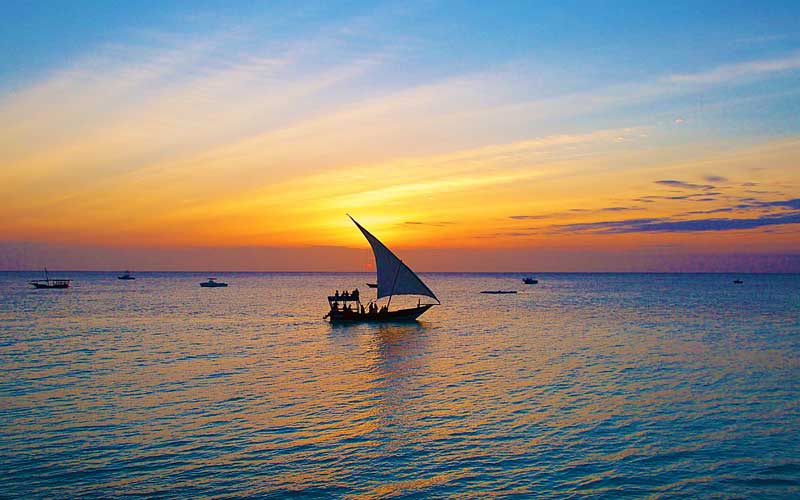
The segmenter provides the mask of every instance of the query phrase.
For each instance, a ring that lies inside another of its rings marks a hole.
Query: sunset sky
[[[661,271],[800,270],[800,2],[769,2],[296,2],[11,2],[4,4],[0,54],[0,268],[235,270],[364,270],[369,258],[367,243],[345,215],[349,213],[420,271]]]

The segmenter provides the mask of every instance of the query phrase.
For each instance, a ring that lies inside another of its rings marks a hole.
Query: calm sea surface
[[[358,286],[364,296],[375,294],[364,285],[374,277],[366,274],[217,274],[230,288],[200,289],[204,274],[138,273],[136,281],[118,281],[112,273],[53,273],[76,280],[73,290],[33,290],[25,282],[40,276],[30,273],[0,273],[0,497],[92,498],[130,496],[159,497],[344,497],[348,498],[534,496],[544,498],[618,497],[783,498],[800,496],[800,275],[742,275],[744,285],[732,285],[733,274],[541,274],[539,285],[526,286],[513,274],[434,274],[422,276],[444,303],[422,316],[419,324],[332,326],[324,321],[327,293]],[[485,289],[517,289],[518,295],[481,295]]]

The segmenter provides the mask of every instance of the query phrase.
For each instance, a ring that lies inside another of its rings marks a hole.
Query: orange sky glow
[[[367,248],[345,214],[349,213],[398,252],[453,250],[445,270],[474,270],[468,252],[507,251],[516,256],[496,270],[537,268],[536,252],[583,253],[587,269],[597,270],[591,255],[671,254],[800,254],[800,124],[781,114],[779,103],[800,102],[796,88],[780,87],[798,75],[800,56],[793,50],[735,62],[713,61],[704,67],[657,70],[624,80],[579,85],[580,72],[549,80],[529,62],[455,71],[402,84],[386,84],[392,66],[419,49],[386,47],[354,57],[321,57],[336,49],[337,32],[322,33],[317,40],[288,42],[243,53],[228,47],[237,37],[224,31],[205,38],[163,37],[143,45],[107,42],[0,92],[0,249],[0,268],[32,268],[57,255],[32,248],[111,248],[169,252],[187,248],[232,249],[254,248],[295,249],[296,257],[271,266],[266,257],[238,264],[242,270],[321,269],[308,263],[313,247]],[[134,260],[63,261],[62,265],[164,268],[166,263],[139,255]],[[540,270],[580,269],[555,259]],[[206,259],[194,264],[214,267]]]

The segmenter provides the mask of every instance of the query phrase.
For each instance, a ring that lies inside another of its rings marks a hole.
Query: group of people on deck
[[[366,308],[359,302],[359,291],[357,288],[350,292],[346,290],[341,293],[336,290],[331,303],[331,312],[342,312],[346,314],[355,314],[368,315],[382,314],[388,312],[388,306],[379,307],[374,301],[370,301]],[[354,301],[358,304],[355,308],[349,303]],[[339,308],[339,299],[343,302],[342,309]]]
[[[335,291],[334,297],[337,299],[341,298],[343,300],[352,300],[359,301],[359,291],[356,287],[352,293],[346,290],[340,294],[338,290]]]
[[[371,315],[374,314],[384,313],[388,312],[388,306],[385,305],[379,308],[377,304],[372,300],[368,305],[368,311],[367,313]],[[364,309],[362,305],[362,314],[364,313]]]

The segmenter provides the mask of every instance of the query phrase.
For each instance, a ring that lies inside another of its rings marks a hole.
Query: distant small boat
[[[131,275],[130,271],[128,271],[126,270],[123,274],[117,277],[117,279],[122,280],[135,280],[136,278]]]
[[[44,268],[45,280],[33,280],[29,282],[34,288],[41,289],[63,289],[70,288],[72,280],[68,279],[50,279],[46,268]]]
[[[207,278],[209,279],[205,282],[201,282],[200,285],[202,287],[226,287],[229,285],[226,283],[222,282],[218,282],[217,283],[216,278]]]
[[[517,291],[507,290],[493,290],[495,291],[489,290],[485,290],[487,291],[482,291],[479,293],[486,294],[514,294],[518,293]]]
[[[378,286],[378,284],[376,283],[367,283],[367,286],[370,288],[377,288]]]
[[[736,279],[732,282],[735,284],[743,284],[743,281],[740,279]]]
[[[527,277],[522,280],[524,284],[538,284],[538,280],[531,277]]]

